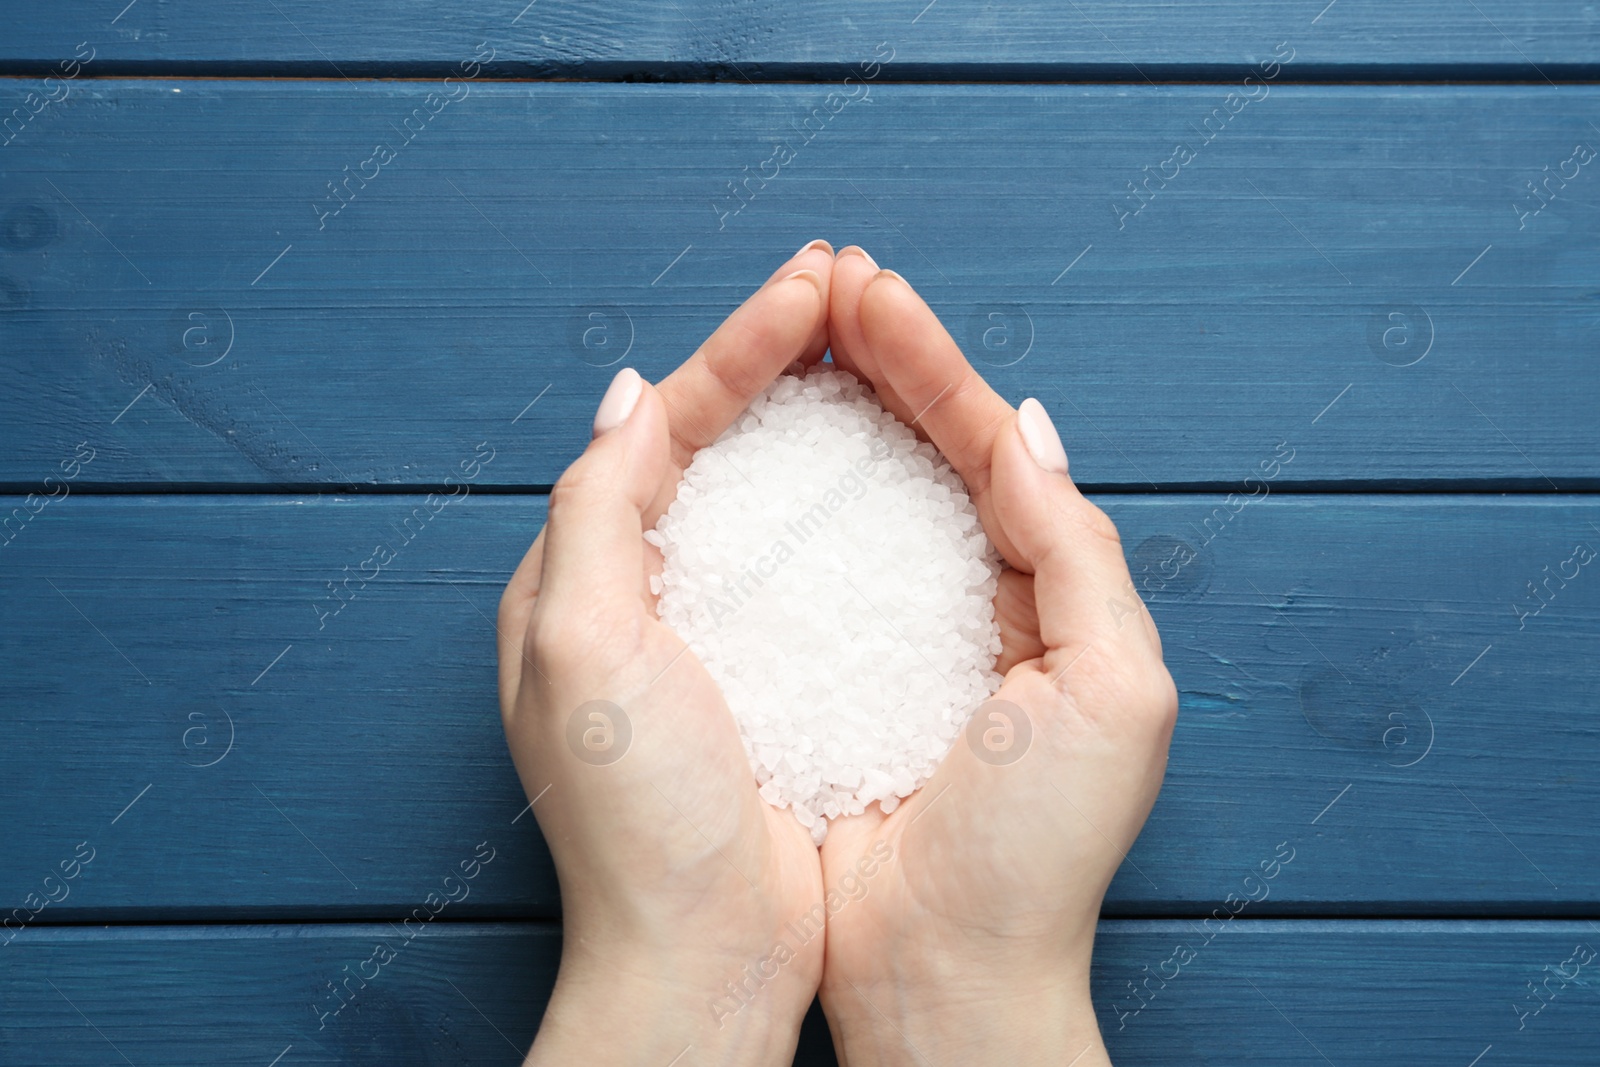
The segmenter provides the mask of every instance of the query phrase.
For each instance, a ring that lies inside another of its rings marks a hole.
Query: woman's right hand
[[[788,365],[819,360],[827,344],[826,311],[832,251],[819,242],[796,254],[667,379],[652,387],[629,369],[617,375],[595,418],[593,441],[553,487],[547,522],[505,590],[498,622],[501,706],[510,751],[558,871],[564,922],[560,975],[528,1062],[559,1064],[788,1064],[820,976],[823,938],[797,946],[792,959],[770,960],[789,923],[821,897],[819,857],[809,834],[789,812],[775,810],[761,799],[734,720],[715,682],[680,638],[658,619],[647,578],[660,574],[661,554],[642,539],[673,499],[684,468]]]

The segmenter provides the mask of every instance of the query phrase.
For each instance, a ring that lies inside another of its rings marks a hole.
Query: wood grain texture
[[[1593,86],[1270,86],[1229,118],[1228,86],[880,86],[831,115],[828,86],[477,85],[430,117],[431,83],[80,81],[0,148],[0,344],[10,355],[0,399],[0,483],[27,492],[85,440],[100,451],[81,484],[121,487],[438,485],[482,439],[519,442],[485,473],[485,484],[547,487],[578,450],[605,382],[625,362],[662,377],[792,250],[815,236],[863,244],[918,285],[993,384],[1013,402],[1037,394],[1058,417],[1078,477],[1090,486],[1152,489],[1235,487],[1280,440],[1305,443],[1283,484],[1337,489],[1502,488],[1573,491],[1600,488],[1593,345],[1600,323],[1600,219],[1592,190],[1600,160],[1578,163],[1574,146],[1600,149],[1600,90]],[[795,158],[736,199],[729,184],[760,172],[785,137]],[[1561,170],[1577,174],[1545,204],[1524,186]],[[1141,202],[1127,188],[1164,169],[1178,176]],[[396,154],[373,164],[380,141]]]
[[[652,78],[751,80],[830,76],[886,39],[899,51],[892,77],[978,79],[1091,77],[1138,82],[1151,78],[1227,76],[1287,38],[1304,51],[1300,75],[1388,77],[1495,76],[1529,80],[1590,75],[1600,63],[1600,19],[1592,5],[1573,0],[1536,4],[1488,0],[1463,5],[1440,0],[1388,5],[1378,0],[1185,4],[1174,0],[1030,2],[994,6],[894,0],[865,7],[833,1],[798,7],[771,2],[650,4],[624,0],[600,10],[575,2],[470,2],[440,8],[418,3],[319,4],[302,0],[243,7],[186,1],[124,5],[117,2],[59,11],[8,0],[0,8],[9,33],[0,47],[0,65],[10,71],[42,71],[88,39],[99,50],[95,63],[116,73],[288,74],[326,78],[441,72],[488,40],[495,45],[494,75],[515,77]]]
[[[1079,482],[1104,490],[1183,697],[1162,798],[1107,898],[1093,974],[1096,1007],[1116,1064],[1595,1064],[1600,897],[1598,684],[1600,497],[1600,450],[1593,354],[1599,324],[1600,10],[1579,0],[1038,3],[708,3],[214,4],[166,0],[55,8],[0,0],[0,76],[0,123],[0,494],[0,718],[0,1064],[518,1064],[553,983],[560,943],[555,872],[506,755],[495,705],[491,621],[501,585],[544,516],[544,489],[582,446],[594,404],[619,365],[660,378],[787,253],[815,236],[862,245],[911,278],[1007,399],[1038,395],[1057,416]],[[396,955],[345,1009],[332,988],[381,944]],[[834,1064],[825,1022],[814,1007],[796,1063]],[[1536,491],[1541,497],[1355,495],[1439,489]],[[383,543],[395,558],[333,593]],[[465,481],[475,495],[443,505],[421,493]],[[386,491],[353,499],[321,494],[355,484]],[[251,925],[70,925],[123,920]]]
[[[97,852],[64,899],[36,921],[252,917],[402,918],[484,841],[498,856],[450,917],[555,916],[559,902],[551,864],[506,753],[495,698],[491,620],[504,581],[543,520],[542,499],[472,495],[429,517],[421,497],[334,498],[74,496],[46,506],[0,553],[0,663],[10,684],[2,707],[8,747],[0,800],[7,854],[0,905],[21,907],[82,840]],[[1160,628],[1183,703],[1163,795],[1107,899],[1107,915],[1210,915],[1246,893],[1241,881],[1282,848],[1296,855],[1250,915],[1600,915],[1600,838],[1575,829],[1600,823],[1597,636],[1600,632],[1600,561],[1574,562],[1575,545],[1600,546],[1600,504],[1586,498],[1271,496],[1253,503],[1194,496],[1101,498],[1120,526],[1138,583]],[[382,543],[396,556],[364,585],[360,565]],[[340,612],[327,585],[355,574]]]
[[[282,1052],[281,1065],[514,1065],[531,1038],[553,980],[560,935],[546,926],[451,923],[406,942],[388,925],[71,928],[32,928],[0,953],[0,1053],[7,1062],[59,1066],[129,1061],[172,1065],[265,1065]],[[1483,1054],[1482,1063],[1594,1064],[1595,967],[1572,964],[1600,950],[1600,932],[1592,922],[1237,921],[1204,944],[1191,924],[1177,921],[1103,921],[1096,940],[1093,986],[1100,1024],[1117,1067],[1179,1063],[1197,1065],[1336,1063],[1342,1067],[1462,1067]],[[395,956],[363,986],[352,980],[349,1007],[324,1018],[335,998],[326,985],[357,971],[381,943]],[[835,1064],[821,1014],[813,1010],[795,1062],[803,1067]],[[693,1039],[701,1020],[686,1016],[660,1060],[663,1064]],[[1144,1008],[1127,987],[1159,972],[1173,977],[1149,979]],[[1194,953],[1187,963],[1162,967],[1180,945]],[[918,1049],[929,1063],[946,1063],[935,1048]],[[1577,974],[1570,982],[1551,977],[1554,968]]]

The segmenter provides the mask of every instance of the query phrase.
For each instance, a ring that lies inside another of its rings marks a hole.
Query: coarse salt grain
[[[933,447],[881,408],[873,394],[849,375],[820,365],[804,377],[779,377],[717,441],[696,454],[668,511],[644,538],[663,552],[664,570],[650,581],[660,616],[697,652],[733,711],[763,800],[792,812],[820,845],[830,818],[861,813],[874,802],[887,814],[931,776],[972,713],[1001,683],[993,668],[1001,643],[992,605],[1001,568],[962,481]]]

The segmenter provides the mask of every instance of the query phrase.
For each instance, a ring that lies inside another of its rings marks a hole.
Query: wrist
[[[769,982],[751,978],[745,960],[690,957],[679,951],[666,958],[638,948],[612,950],[568,932],[563,950],[560,970],[527,1064],[533,1067],[581,1062],[599,1067],[641,1063],[715,1065],[787,1065],[792,1061],[801,1022],[816,986],[799,973],[775,974]]]
[[[1094,1013],[1085,970],[1082,976],[994,977],[995,972],[888,977],[875,981],[827,982],[821,994],[841,1063],[848,1067],[918,1067],[932,1063],[1003,1063],[1016,1067],[1038,1064],[1110,1067]]]

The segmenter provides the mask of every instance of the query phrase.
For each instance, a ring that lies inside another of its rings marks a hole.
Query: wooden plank
[[[1600,321],[1600,214],[1594,210],[1597,86],[1276,86],[1230,117],[1226,86],[879,86],[830,116],[827,86],[479,85],[429,117],[430,83],[83,81],[0,148],[0,346],[12,354],[0,398],[0,485],[31,490],[83,441],[98,452],[82,483],[116,488],[440,484],[479,440],[507,441],[484,483],[547,487],[583,444],[594,404],[623,361],[663,376],[789,251],[815,236],[863,244],[918,285],[1009,400],[1035,393],[1058,413],[1078,477],[1099,488],[1234,488],[1279,441],[1305,442],[1281,483],[1306,488],[1600,489],[1600,438],[1591,431],[1600,388],[1588,362]],[[759,175],[780,137],[799,147],[764,188]],[[1548,204],[1524,187],[1562,170],[1577,177],[1551,180]],[[757,174],[739,199],[729,184]]]
[[[47,906],[38,921],[253,917],[399,918],[484,841],[497,857],[452,917],[554,916],[558,899],[552,868],[506,754],[497,711],[490,621],[504,581],[543,520],[542,499],[472,495],[429,516],[420,497],[238,497],[75,496],[46,506],[0,553],[6,773],[0,777],[0,825],[7,827],[1,905],[19,908],[83,841],[96,853],[61,903]],[[1581,498],[1274,496],[1250,504],[1200,495],[1105,498],[1158,624],[1183,702],[1164,793],[1106,903],[1109,915],[1212,914],[1281,843],[1296,857],[1254,914],[1600,915],[1600,839],[1573,829],[1600,823],[1600,720],[1596,720],[1600,582],[1573,546],[1600,546],[1600,502]],[[361,563],[382,543],[395,557],[363,586]],[[341,611],[327,585],[354,576]]]
[[[560,934],[553,926],[441,923],[409,939],[389,924],[82,928],[31,928],[0,952],[0,1055],[6,1063],[50,1065],[121,1063],[182,1065],[202,1063],[289,1067],[313,1064],[520,1064],[554,982]],[[388,944],[393,957],[381,966],[369,962],[378,943]],[[348,975],[357,975],[342,994],[334,991]],[[372,978],[363,990],[360,975]]]
[[[656,5],[627,1],[608,5],[603,17],[578,2],[472,2],[441,9],[370,2],[331,6],[296,0],[243,9],[180,0],[159,5],[115,3],[68,11],[7,3],[8,38],[0,47],[0,63],[7,71],[42,72],[87,40],[96,48],[95,67],[118,73],[286,74],[323,77],[443,73],[486,41],[494,45],[493,75],[519,77],[745,79],[831,77],[840,67],[871,56],[878,41],[892,42],[896,56],[890,77],[1047,80],[1064,77],[1128,80],[1231,76],[1286,39],[1301,52],[1297,75],[1419,77],[1477,75],[1535,80],[1590,75],[1600,60],[1600,19],[1579,0],[1530,5],[1508,0],[1484,0],[1465,6],[1438,0],[1395,5],[1373,0],[1266,4],[1232,0],[1200,7],[1161,0],[1010,3],[1004,9],[894,0],[864,8],[833,1],[798,10],[773,3]]]
[[[265,1065],[282,1053],[284,1065],[369,1063],[514,1064],[531,1040],[553,980],[560,937],[544,926],[447,923],[406,943],[387,925],[71,928],[32,928],[0,953],[0,1050],[8,1063],[65,1065],[115,1063],[118,1051],[132,1063]],[[1102,921],[1096,940],[1093,992],[1102,1030],[1118,1067],[1146,1064],[1307,1064],[1462,1067],[1472,1062],[1592,1066],[1595,1052],[1593,971],[1600,934],[1593,923],[1481,921],[1237,921],[1205,943],[1190,922]],[[349,1007],[324,1018],[336,1001],[327,987],[371,958],[379,943],[394,955],[363,988],[352,980]],[[815,1067],[835,1063],[819,1011],[813,1011],[795,1063]],[[1143,1008],[1127,987],[1150,976]],[[697,1020],[685,1018],[683,1042],[692,1040]],[[1192,953],[1172,963],[1177,945]]]

